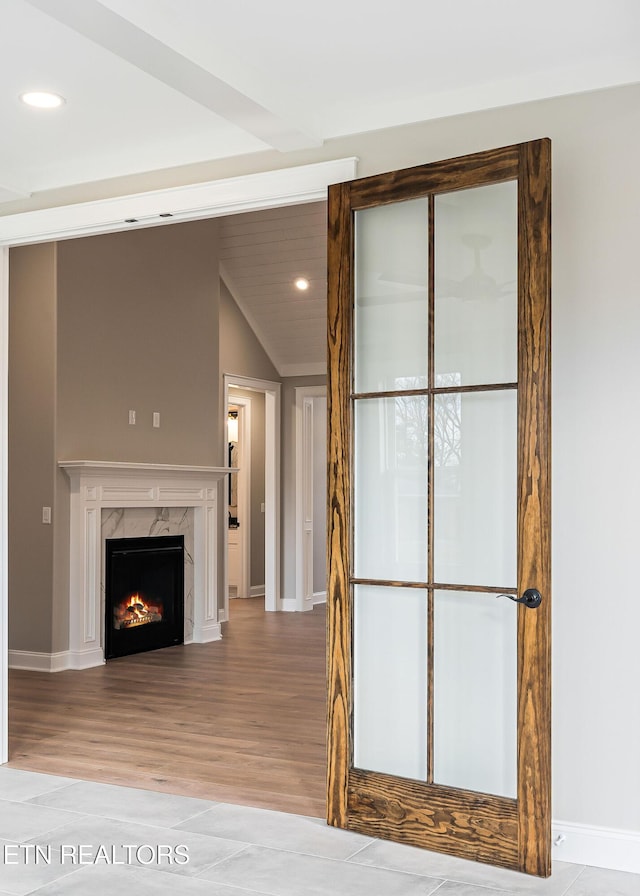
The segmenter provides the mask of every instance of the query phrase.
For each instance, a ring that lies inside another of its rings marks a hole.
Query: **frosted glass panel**
[[[436,196],[435,201],[435,365],[437,386],[515,382],[517,378],[517,186],[515,181]]]
[[[355,391],[370,392],[426,387],[428,367],[428,199],[419,199],[355,212]]]
[[[517,396],[515,390],[495,392],[439,395],[435,396],[434,425],[434,576],[437,583],[476,585],[501,588],[516,587],[517,441]]]
[[[426,781],[427,751],[427,598],[425,590],[366,586],[356,586],[354,590],[354,763],[356,767]]]
[[[496,599],[495,595],[441,591],[435,593],[434,612],[434,779],[436,783],[509,797],[517,797],[517,605],[504,598]]]
[[[354,575],[361,578],[425,582],[427,577],[427,532],[428,516],[427,485],[428,399],[423,396],[400,396],[395,398],[357,400],[355,404],[354,491]]]

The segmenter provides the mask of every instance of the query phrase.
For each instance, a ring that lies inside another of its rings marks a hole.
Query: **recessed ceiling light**
[[[27,92],[20,95],[21,101],[30,106],[42,109],[53,109],[62,106],[66,101],[62,96],[49,92],[35,91],[33,92]]]
[[[309,281],[305,278],[302,277],[295,280],[295,285],[299,290],[303,291],[309,289]]]

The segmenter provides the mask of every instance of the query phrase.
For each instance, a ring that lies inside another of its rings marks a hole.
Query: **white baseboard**
[[[314,592],[312,601],[314,606],[321,603],[326,603],[327,595],[326,590],[321,592]]]
[[[82,670],[102,666],[105,662],[104,653],[102,648],[93,648],[93,649],[81,651],[68,651],[68,664],[63,668],[75,670]],[[51,671],[61,671],[55,669]]]
[[[573,863],[589,865],[603,868],[636,873],[640,873],[640,831],[619,830],[553,820],[552,825],[552,859]]]
[[[263,584],[261,585],[255,585],[250,587],[250,597],[265,597],[265,585]]]
[[[96,667],[104,664],[104,658],[102,650],[93,649],[86,651],[65,651],[54,653],[50,653],[14,650],[9,650],[9,668],[31,671],[50,672],[50,673],[68,670],[79,670]]]
[[[9,650],[9,668],[30,671],[50,672],[63,670],[69,668],[69,655],[67,651],[54,654],[39,652],[16,650]]]
[[[210,643],[222,639],[221,622],[211,623],[203,627],[197,632],[194,630],[192,641],[191,643]]]
[[[288,598],[283,598],[280,602],[280,610],[284,612],[296,612],[298,609],[298,604],[296,599]]]

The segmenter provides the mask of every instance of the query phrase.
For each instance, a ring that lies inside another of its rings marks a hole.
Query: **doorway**
[[[229,467],[238,469],[228,475],[226,484],[227,504],[228,551],[227,555],[228,583],[229,598],[248,598],[251,594],[252,570],[251,556],[252,544],[251,534],[252,522],[252,459],[253,435],[251,409],[252,399],[234,394],[227,408],[228,453],[227,458]],[[262,554],[264,557],[264,531],[262,537]],[[264,435],[262,435],[262,446],[264,449]]]
[[[326,602],[326,461],[327,393],[326,386],[301,386],[295,388],[296,426],[296,595],[292,609],[303,611],[312,610],[315,605]]]
[[[264,403],[264,496],[255,507],[256,496],[252,494],[253,507],[246,503],[252,488],[250,482],[241,492],[238,488],[238,502],[249,525],[243,539],[243,564],[245,581],[249,583],[244,588],[246,596],[251,596],[250,568],[252,519],[258,511],[263,518],[255,528],[259,531],[264,531],[264,551],[255,551],[263,554],[265,611],[277,611],[282,609],[280,586],[280,399],[281,384],[275,382],[225,374],[223,378],[223,396],[222,407],[227,418],[229,407],[238,407],[238,432],[240,442],[240,421],[245,426],[252,417],[252,395],[257,403]],[[242,526],[242,520],[237,530],[229,528],[227,511],[222,525],[224,548],[224,607],[221,613],[222,621],[229,621],[229,544],[236,540],[234,536]],[[251,452],[246,452],[247,435],[243,437],[242,462],[246,471],[255,466],[249,458]],[[225,440],[224,453],[229,467],[228,423],[221,427]],[[262,591],[262,582],[253,584]],[[260,562],[255,565],[262,569]]]

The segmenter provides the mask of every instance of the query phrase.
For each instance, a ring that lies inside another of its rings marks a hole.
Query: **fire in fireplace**
[[[105,557],[105,658],[109,659],[184,643],[184,536],[162,536],[155,537],[107,539]]]

